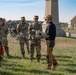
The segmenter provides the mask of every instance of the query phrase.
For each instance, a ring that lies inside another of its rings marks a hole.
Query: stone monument
[[[66,34],[61,28],[61,26],[59,22],[59,13],[58,4],[58,0],[46,0],[45,15],[45,16],[48,15],[52,15],[54,24],[56,25],[56,32],[57,36],[64,36],[65,38]],[[43,31],[45,31],[46,27],[45,21],[42,26],[43,27]]]

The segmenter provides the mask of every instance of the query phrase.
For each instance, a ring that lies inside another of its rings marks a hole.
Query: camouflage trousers
[[[51,40],[53,41],[46,41],[47,48],[46,55],[47,53],[46,59],[47,57],[47,64],[48,62],[47,68],[51,68],[53,66],[54,68],[57,64],[58,66],[58,64],[53,54],[52,55],[53,48],[55,44],[55,40]]]
[[[37,61],[39,61],[41,57],[41,40],[39,39],[37,40],[31,40],[30,49],[30,60],[33,60],[34,56],[34,49],[36,49],[36,53]]]
[[[2,61],[2,45],[0,43],[0,61]]]
[[[9,55],[9,49],[8,45],[8,41],[7,38],[4,42],[4,45],[5,51],[7,55],[8,57]]]
[[[25,38],[21,38],[19,39],[20,43],[20,47],[21,53],[22,55],[26,55],[25,54],[24,44],[26,44],[28,55],[29,53],[29,41]]]

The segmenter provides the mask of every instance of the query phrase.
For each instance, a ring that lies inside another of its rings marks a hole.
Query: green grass
[[[76,39],[71,38],[67,38],[57,37],[56,40],[56,44],[54,48],[53,53],[59,64],[59,66],[54,70],[46,70],[42,69],[45,68],[47,64],[45,54],[46,56],[46,48],[44,40],[42,43],[42,51],[41,49],[42,57],[40,62],[39,64],[36,60],[36,53],[34,57],[35,57],[34,61],[31,63],[29,59],[29,55],[27,53],[27,49],[26,52],[26,58],[24,59],[22,58],[19,47],[18,41],[14,40],[16,39],[9,36],[8,41],[9,39],[9,43],[10,53],[11,57],[9,58],[6,57],[6,53],[5,55],[2,62],[3,66],[4,67],[0,68],[0,75],[76,75]]]
[[[68,29],[70,30],[65,30],[63,31],[68,32],[72,34],[76,34],[76,29]]]

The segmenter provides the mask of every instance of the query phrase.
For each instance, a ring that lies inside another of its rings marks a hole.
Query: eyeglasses
[[[33,18],[37,20],[39,19],[37,18]]]

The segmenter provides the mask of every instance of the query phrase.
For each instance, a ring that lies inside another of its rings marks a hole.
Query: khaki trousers
[[[58,64],[53,54],[52,53],[53,47],[51,47],[49,46],[51,42],[52,41],[46,41],[47,49],[46,53],[47,55],[47,64],[48,62],[47,68],[51,68],[53,65],[53,67],[57,65]]]

